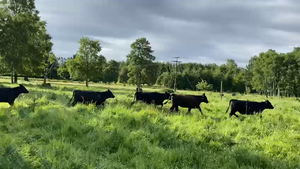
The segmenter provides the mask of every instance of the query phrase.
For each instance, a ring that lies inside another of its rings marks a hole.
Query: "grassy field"
[[[68,103],[74,89],[86,89],[82,84],[59,81],[51,81],[52,88],[44,88],[39,85],[40,81],[27,82],[21,81],[31,93],[19,96],[11,109],[7,103],[0,103],[0,168],[14,168],[18,169],[41,168],[59,168],[63,169],[72,168],[151,168],[210,168],[214,169],[225,168],[276,168],[280,169],[289,168],[300,168],[300,103],[293,98],[286,98],[282,99],[274,98],[269,99],[276,109],[264,111],[262,120],[257,116],[242,116],[238,119],[234,117],[229,118],[229,113],[225,114],[230,99],[235,98],[262,101],[265,97],[252,95],[241,95],[233,96],[226,94],[221,101],[218,93],[206,93],[210,104],[200,104],[205,116],[202,116],[198,110],[192,110],[192,115],[186,115],[187,109],[181,108],[179,113],[169,113],[170,104],[165,105],[163,109],[142,103],[138,103],[130,106],[133,99],[134,87],[130,86],[91,84],[89,90],[102,91],[110,88],[117,98],[107,100],[105,108],[79,104],[72,108]],[[0,79],[0,85],[14,87],[9,83],[9,79]],[[178,91],[182,93],[202,94],[202,92]],[[155,90],[159,91],[162,89],[143,89],[145,91]]]

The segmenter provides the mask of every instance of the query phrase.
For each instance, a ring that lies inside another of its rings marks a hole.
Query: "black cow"
[[[103,92],[87,91],[77,90],[73,91],[73,95],[69,102],[74,98],[72,105],[73,106],[79,102],[86,104],[92,103],[96,103],[97,107],[99,105],[104,105],[105,100],[109,98],[115,98],[115,97],[112,92],[108,89],[107,91]]]
[[[148,104],[150,104],[154,103],[155,105],[159,105],[163,106],[163,101],[169,99],[170,95],[170,93],[166,92],[165,93],[151,92],[136,92],[135,95],[134,99],[137,101],[142,101]]]
[[[178,106],[186,108],[188,108],[188,113],[190,113],[191,109],[195,108],[199,109],[199,110],[203,116],[203,114],[202,111],[200,107],[201,102],[209,103],[205,94],[204,92],[203,95],[182,95],[172,94],[170,99],[172,100],[172,108],[171,106],[170,111],[173,111],[175,108],[177,112],[179,110]],[[166,101],[165,105],[167,103]]]
[[[29,92],[21,83],[18,87],[12,88],[0,88],[0,102],[5,102],[10,104],[10,106],[13,106],[15,99],[22,93],[29,93]]]
[[[262,117],[261,114],[262,113],[264,109],[274,109],[273,105],[267,100],[263,102],[258,102],[248,101],[232,99],[232,100],[229,101],[229,105],[226,111],[226,113],[228,112],[229,108],[230,107],[231,107],[231,111],[229,116],[230,118],[233,114],[234,115],[237,117],[239,116],[234,113],[238,112],[242,114],[248,115],[252,115],[256,113],[260,113],[260,117]]]

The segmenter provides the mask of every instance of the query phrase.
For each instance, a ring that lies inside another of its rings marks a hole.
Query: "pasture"
[[[235,117],[229,118],[229,113],[225,114],[229,100],[234,98],[257,101],[265,100],[265,96],[249,95],[242,95],[232,96],[226,93],[221,101],[219,94],[205,92],[209,101],[208,105],[202,102],[201,106],[204,116],[196,109],[191,110],[192,115],[186,115],[187,109],[179,108],[180,113],[169,113],[170,103],[166,104],[163,108],[143,103],[137,103],[131,106],[135,89],[134,86],[91,84],[88,90],[103,91],[110,89],[117,98],[106,100],[105,108],[79,104],[73,107],[68,103],[74,89],[86,89],[83,84],[58,81],[51,81],[52,87],[46,88],[39,85],[40,81],[25,82],[21,80],[18,82],[24,84],[30,93],[19,96],[16,100],[14,106],[10,108],[8,103],[0,103],[0,168],[59,168],[63,169],[70,168],[156,168],[210,168],[214,169],[221,168],[267,168],[271,169],[300,168],[300,103],[293,98],[268,98],[275,108],[271,110],[264,110],[262,120],[257,116],[245,116],[241,115],[239,119]],[[0,85],[13,87],[17,85],[9,85],[9,79],[0,79]],[[178,91],[180,93],[201,94],[204,92]],[[163,89],[143,88],[144,91],[161,91]]]

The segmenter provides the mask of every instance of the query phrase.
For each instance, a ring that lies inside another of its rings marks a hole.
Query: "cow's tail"
[[[230,100],[229,103],[228,107],[225,113],[225,115],[228,111],[231,104],[232,100]]]

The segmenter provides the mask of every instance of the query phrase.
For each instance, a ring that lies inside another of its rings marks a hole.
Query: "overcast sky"
[[[294,46],[299,46],[300,42],[300,0],[226,0],[226,2],[222,0],[36,0],[36,6],[40,13],[42,20],[46,20],[48,24],[48,32],[53,36],[54,50],[55,54],[60,57],[70,57],[77,52],[79,47],[78,40],[84,36],[96,39],[100,41],[102,48],[101,53],[108,59],[125,60],[127,55],[130,51],[130,44],[140,37],[145,37],[149,40],[154,51],[157,61],[172,61],[174,57],[179,56],[183,62],[189,62],[212,63],[220,64],[225,63],[227,59],[234,59],[240,66],[244,67],[248,62],[249,58],[271,48],[279,52],[287,52],[292,51]]]

